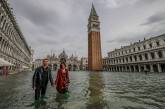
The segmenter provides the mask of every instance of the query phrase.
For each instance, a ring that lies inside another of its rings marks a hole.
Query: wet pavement
[[[70,72],[70,76],[71,82],[69,90],[70,92],[68,97],[64,96],[57,93],[55,89],[49,85],[48,87],[46,96],[48,97],[45,104],[39,107],[38,109],[165,109],[165,73],[158,73],[160,74],[155,73],[151,74],[137,73],[128,73],[96,72],[87,72]],[[32,78],[33,72],[23,72],[18,74],[10,75],[6,78],[0,76],[0,109],[36,109],[32,104],[34,100],[34,92],[31,87]],[[53,72],[53,76],[55,77],[56,73]]]

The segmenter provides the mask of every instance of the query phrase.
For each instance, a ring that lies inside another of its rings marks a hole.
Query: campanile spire
[[[100,25],[99,16],[98,16],[94,6],[92,3],[92,6],[89,18],[88,19],[88,69],[94,71],[98,71],[102,70],[102,60],[101,45],[100,30]]]

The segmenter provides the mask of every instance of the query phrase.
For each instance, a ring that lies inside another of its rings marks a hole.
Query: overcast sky
[[[34,58],[41,58],[45,56],[52,51],[58,55],[64,48],[69,55],[74,54],[80,57],[83,56],[87,56],[87,41],[87,30],[88,18],[90,13],[92,1],[100,18],[101,26],[101,31],[102,51],[103,56],[107,56],[107,52],[136,41],[143,40],[145,36],[147,38],[165,33],[165,0],[9,0],[11,7],[12,7],[18,23],[28,43],[35,51]]]

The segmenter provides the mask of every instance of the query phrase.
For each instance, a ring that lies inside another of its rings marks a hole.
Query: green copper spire
[[[92,2],[92,6],[90,16],[97,16],[97,14],[94,6]]]

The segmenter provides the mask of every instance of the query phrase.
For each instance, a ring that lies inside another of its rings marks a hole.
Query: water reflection
[[[71,82],[69,89],[70,93],[69,94],[69,98],[58,93],[57,93],[56,89],[51,87],[49,83],[48,87],[47,94],[45,94],[49,98],[45,100],[47,104],[44,104],[37,109],[164,109],[165,105],[165,74],[155,74],[134,73],[123,73],[117,72],[119,73],[105,72],[70,72],[70,76]],[[33,73],[26,72],[28,73],[22,73],[10,76],[6,79],[0,76],[0,109],[36,109],[31,105],[34,101],[34,92],[31,86],[31,80]]]
[[[103,79],[102,75],[103,76],[101,72],[90,72],[89,75],[89,85],[88,89],[89,93],[89,97],[87,103],[87,109],[104,109],[106,105],[105,106],[106,102],[104,100],[103,90],[104,88],[104,83]]]
[[[67,99],[70,97],[66,94],[62,94],[58,93],[57,92],[55,100],[57,103],[57,109],[66,109],[62,106],[67,103]]]

